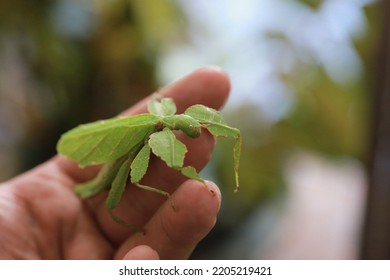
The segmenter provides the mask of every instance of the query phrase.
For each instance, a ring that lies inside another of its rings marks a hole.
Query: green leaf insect
[[[187,177],[201,182],[207,187],[204,180],[192,166],[184,166],[184,161],[187,150],[186,146],[174,136],[173,130],[180,130],[190,137],[195,138],[201,134],[201,129],[205,128],[216,137],[229,137],[235,139],[233,150],[233,156],[236,185],[236,192],[239,188],[238,168],[241,149],[241,135],[239,130],[228,126],[221,116],[219,112],[203,105],[195,105],[190,107],[182,114],[176,114],[176,105],[171,98],[158,98],[155,94],[148,105],[148,113],[127,117],[119,117],[81,125],[63,134],[57,144],[57,152],[79,163],[80,168],[91,165],[104,164],[97,176],[90,181],[76,185],[75,191],[78,196],[84,199],[90,198],[103,191],[108,190],[108,196],[106,200],[106,205],[112,218],[118,223],[127,227],[134,231],[143,231],[139,227],[131,225],[114,215],[113,211],[119,203],[129,181],[140,188],[158,193],[168,197],[174,207],[169,193],[140,183],[147,171],[151,152],[172,168],[178,171]]]

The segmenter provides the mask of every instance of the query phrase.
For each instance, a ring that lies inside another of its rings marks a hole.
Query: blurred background
[[[193,253],[192,259],[355,259],[360,257],[367,189],[375,82],[383,16],[379,2],[372,0],[213,0],[16,0],[10,1],[0,0],[0,181],[6,180],[41,163],[55,154],[55,145],[61,133],[79,124],[113,116],[159,88],[193,70],[206,65],[219,65],[230,75],[232,83],[231,98],[222,112],[228,123],[242,131],[243,149],[241,164],[241,192],[233,194],[234,182],[232,169],[231,142],[221,139],[210,163],[203,172],[204,177],[216,181],[223,190],[223,204],[217,225]]]

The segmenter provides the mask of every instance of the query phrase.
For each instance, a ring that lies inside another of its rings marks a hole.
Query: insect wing
[[[165,161],[168,166],[174,168],[178,167],[182,167],[184,162],[184,158],[187,151],[187,149],[185,145],[177,139],[172,131],[168,129],[164,129],[163,131],[157,132],[150,135],[149,141],[148,141],[153,153],[164,161]]]
[[[62,135],[57,145],[58,152],[79,163],[80,166],[84,166],[103,163],[112,161],[124,155],[135,146],[146,139],[155,129],[156,124],[160,121],[160,117],[150,114],[143,114],[132,117],[117,118],[101,121],[79,126]]]

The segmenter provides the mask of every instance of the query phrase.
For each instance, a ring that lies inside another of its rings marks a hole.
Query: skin
[[[142,182],[147,185],[154,186],[171,193],[176,207],[175,212],[166,197],[131,186],[127,188],[120,203],[114,212],[123,219],[144,228],[147,234],[133,233],[111,220],[104,202],[107,194],[102,194],[84,202],[79,199],[73,192],[74,185],[93,178],[100,167],[89,167],[82,170],[73,162],[61,156],[56,156],[43,164],[0,185],[0,259],[187,259],[199,241],[205,237],[215,224],[221,201],[219,189],[213,182],[207,182],[209,190],[195,180],[188,180],[177,172],[169,168],[157,158],[152,158],[148,172]],[[209,67],[193,72],[159,91],[161,95],[174,98],[178,108],[178,113],[182,113],[187,107],[196,104],[202,104],[219,110],[227,100],[230,87],[229,79],[226,74],[217,68]],[[210,158],[215,142],[210,134],[203,132],[199,138],[191,139],[179,132],[177,137],[186,144],[189,150],[185,163],[200,169],[205,166]],[[146,98],[122,114],[128,116],[146,112],[146,104],[150,98]]]

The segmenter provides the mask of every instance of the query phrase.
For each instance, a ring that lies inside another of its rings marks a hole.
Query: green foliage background
[[[23,83],[19,88],[5,85],[1,88],[0,99],[4,107],[19,107],[18,112],[8,113],[11,122],[16,126],[24,126],[23,137],[17,139],[20,163],[11,173],[0,176],[5,178],[36,165],[54,154],[55,143],[62,132],[78,124],[113,116],[158,88],[154,77],[156,58],[168,39],[177,33],[181,16],[175,6],[166,1],[36,1],[16,1],[0,1],[0,51],[2,55],[2,80],[14,79],[16,84]],[[71,26],[70,30],[63,26],[62,17],[69,23],[74,15],[66,15],[67,9],[80,10],[75,19],[76,24],[82,22],[85,26]]]

